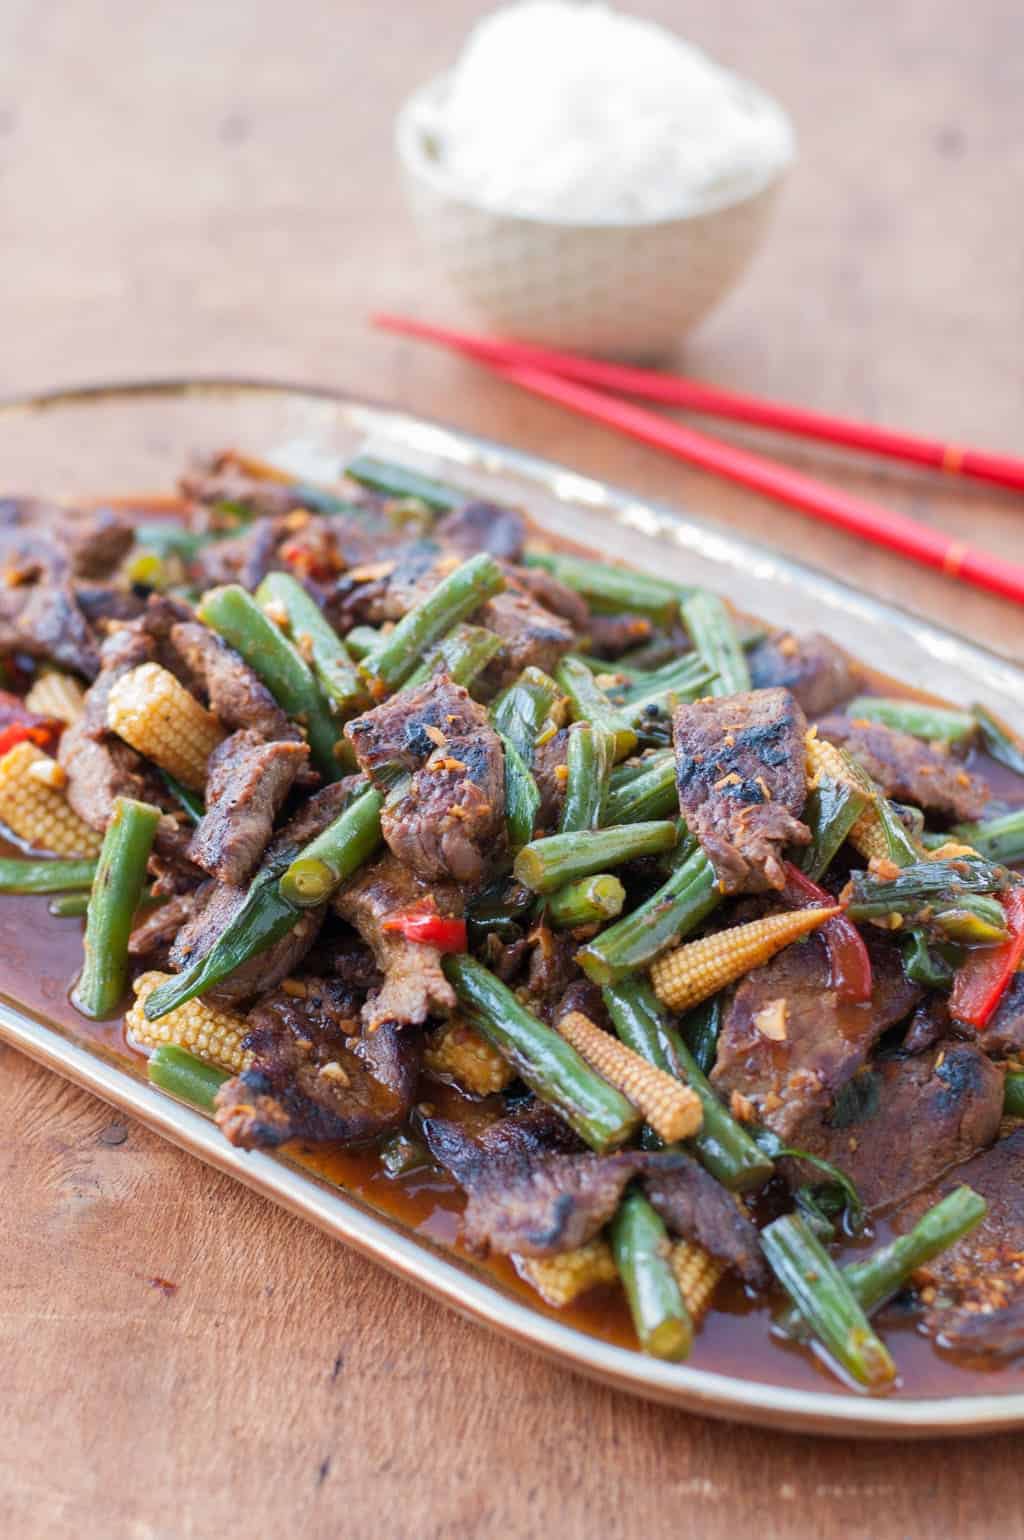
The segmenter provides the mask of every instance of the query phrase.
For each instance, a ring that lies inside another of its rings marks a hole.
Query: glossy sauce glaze
[[[86,1020],[70,1004],[69,993],[81,966],[83,921],[50,916],[47,897],[0,894],[0,997],[114,1060],[137,1076],[143,1069],[144,1057],[126,1043],[121,1018],[97,1023]],[[849,1389],[808,1349],[773,1336],[770,1323],[780,1299],[755,1300],[730,1276],[721,1283],[687,1360],[689,1366],[760,1383],[843,1394]],[[463,1252],[458,1240],[463,1195],[446,1173],[427,1168],[393,1179],[382,1168],[376,1150],[348,1151],[303,1145],[290,1147],[285,1158],[354,1196],[434,1246]],[[1024,1363],[996,1368],[949,1357],[919,1332],[913,1318],[890,1306],[880,1320],[901,1375],[891,1395],[906,1397],[963,1395],[1024,1390]],[[484,1261],[472,1257],[473,1266],[535,1310],[610,1343],[636,1351],[635,1335],[622,1291],[612,1285],[596,1289],[567,1309],[551,1309],[517,1274],[508,1258],[494,1257]],[[994,800],[1011,807],[1024,805],[1024,781],[979,751],[972,751],[965,764],[988,781]],[[470,1102],[445,1086],[430,1086],[430,1104],[465,1123],[501,1111],[499,1097],[492,1108]],[[864,673],[864,692],[946,703],[884,676]],[[890,1237],[882,1219],[865,1238],[843,1243],[838,1260],[848,1260]],[[0,854],[23,854],[0,839]],[[551,542],[571,549],[572,542]]]

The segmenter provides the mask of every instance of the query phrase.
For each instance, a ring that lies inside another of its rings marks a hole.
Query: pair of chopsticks
[[[615,364],[518,342],[480,336],[383,313],[372,319],[379,328],[435,342],[469,356],[520,387],[710,471],[958,579],[1018,601],[1024,601],[1024,565],[1007,561],[897,512],[852,495],[760,455],[730,445],[612,395],[611,391],[873,453],[1024,491],[1024,462],[827,416],[646,369]]]

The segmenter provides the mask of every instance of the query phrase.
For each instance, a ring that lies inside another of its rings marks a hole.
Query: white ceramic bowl
[[[421,87],[406,101],[396,120],[396,145],[408,198],[422,240],[452,285],[493,332],[585,352],[641,360],[666,355],[678,337],[699,322],[733,287],[762,239],[782,179],[794,156],[794,138],[788,118],[774,100],[747,82],[737,82],[755,109],[782,125],[786,151],[775,164],[752,175],[747,185],[688,208],[677,217],[647,222],[579,224],[506,213],[471,200],[446,173],[432,130],[448,83],[441,76]]]

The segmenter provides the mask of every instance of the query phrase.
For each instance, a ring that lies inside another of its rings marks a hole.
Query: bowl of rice
[[[784,110],[761,89],[720,68],[704,54],[660,27],[603,6],[564,0],[526,0],[485,17],[473,30],[454,70],[417,89],[397,115],[396,144],[407,196],[422,243],[457,294],[493,332],[563,348],[640,361],[662,357],[730,291],[764,238],[780,187],[795,154],[794,132]]]

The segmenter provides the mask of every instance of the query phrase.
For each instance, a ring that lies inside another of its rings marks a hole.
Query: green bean
[[[229,585],[206,592],[198,608],[199,617],[229,643],[258,675],[284,710],[306,727],[313,762],[328,780],[337,780],[341,773],[336,751],[339,741],[339,732],[327,702],[311,670],[296,648],[268,618],[253,598],[240,585]]]
[[[503,738],[512,743],[528,767],[532,766],[537,743],[544,733],[556,731],[556,716],[563,695],[556,681],[541,670],[530,666],[496,698],[491,707],[490,714],[493,725]]]
[[[214,1112],[216,1093],[230,1077],[227,1073],[206,1063],[187,1051],[173,1044],[161,1044],[153,1052],[147,1061],[147,1073],[150,1081],[165,1091],[210,1113]]]
[[[634,688],[627,692],[625,700],[619,710],[626,723],[639,730],[645,717],[661,712],[670,714],[678,702],[697,700],[710,687],[712,676],[703,660],[695,657],[685,657],[669,670],[659,670],[658,675],[638,682]]]
[[[1005,865],[1012,865],[1024,861],[1024,808],[1019,808],[1000,817],[977,822],[957,825],[944,840],[951,837],[971,846],[985,859]]]
[[[645,966],[696,928],[720,902],[721,894],[714,871],[703,852],[696,849],[671,872],[664,884],[644,903],[601,933],[577,954],[577,960],[589,977],[601,985],[618,982]]]
[[[193,559],[198,552],[217,537],[212,534],[193,531],[181,524],[170,521],[153,520],[139,522],[135,527],[135,542],[161,557],[176,556],[185,561]]]
[[[644,671],[623,666],[619,660],[611,660],[577,652],[573,655],[582,663],[599,679],[606,676],[616,681],[615,689],[623,689],[645,678]]]
[[[1024,775],[1024,741],[1006,724],[984,706],[976,704],[971,708],[986,751],[994,760],[1020,775]]]
[[[379,646],[385,633],[367,625],[354,626],[346,635],[345,640],[346,648],[354,659],[360,661]]]
[[[668,1259],[669,1243],[666,1227],[647,1200],[638,1191],[631,1191],[624,1198],[610,1228],[611,1245],[629,1305],[637,1338],[644,1352],[663,1360],[680,1361],[688,1355],[693,1339],[693,1325]]]
[[[52,916],[60,918],[67,917],[84,917],[87,913],[89,897],[88,889],[78,892],[72,892],[55,895],[48,903],[48,911]]]
[[[134,916],[142,896],[147,864],[161,813],[157,807],[120,796],[114,802],[98,860],[87,909],[83,968],[72,995],[72,1002],[81,1013],[95,1020],[113,1014],[126,989],[128,970],[128,943]]]
[[[885,1388],[895,1377],[896,1369],[886,1348],[878,1338],[844,1278],[812,1231],[799,1216],[791,1214],[774,1221],[761,1232],[761,1246],[776,1276],[813,1333],[839,1367],[856,1382],[873,1389]]]
[[[436,512],[447,512],[464,505],[468,500],[466,493],[402,465],[384,461],[367,454],[359,454],[347,465],[345,473],[352,480],[386,497],[417,500]]]
[[[557,681],[569,698],[573,717],[577,720],[589,721],[594,727],[602,728],[612,736],[614,741],[614,757],[616,761],[625,758],[633,752],[637,743],[636,731],[626,722],[619,708],[613,705],[586,666],[569,654],[560,662],[556,674]]]
[[[515,860],[514,873],[517,879],[535,892],[546,894],[580,878],[597,873],[644,855],[657,854],[674,846],[677,838],[676,824],[671,821],[663,820],[592,831],[556,835],[533,841],[521,850]]]
[[[41,894],[78,890],[92,883],[98,863],[93,859],[50,859],[5,857],[0,859],[0,893]]]
[[[550,896],[547,906],[548,917],[556,928],[567,929],[604,923],[620,915],[625,899],[625,891],[620,881],[614,874],[601,873],[581,879],[558,890]]]
[[[1011,1072],[1006,1075],[1004,1082],[1004,1112],[1007,1116],[1024,1117],[1024,1073],[1016,1072]]]
[[[718,1041],[721,1027],[722,1004],[720,995],[714,995],[687,1013],[681,1024],[681,1034],[694,1059],[704,1074],[710,1074],[716,1062]]]
[[[280,879],[280,895],[285,902],[298,908],[314,907],[326,901],[341,884],[369,859],[381,842],[380,816],[384,800],[381,791],[368,787],[335,818],[332,823],[298,853]]]
[[[978,1224],[987,1212],[987,1201],[967,1186],[959,1186],[928,1210],[909,1231],[881,1247],[863,1260],[846,1266],[842,1271],[844,1281],[865,1314],[870,1315],[900,1291],[914,1272],[948,1249]],[[776,1324],[787,1335],[799,1339],[807,1335],[806,1324],[798,1310],[792,1308]]]
[[[880,724],[928,741],[938,741],[948,744],[960,744],[973,737],[976,731],[976,723],[971,713],[919,703],[911,700],[864,696],[851,700],[843,709],[846,716],[853,720],[863,720]]]
[[[510,851],[514,854],[532,840],[537,815],[541,805],[541,795],[529,766],[511,739],[500,735],[504,752],[504,772],[506,827]]]
[[[320,606],[293,575],[282,572],[271,572],[265,577],[256,590],[255,600],[268,613],[272,606],[280,606],[287,618],[286,630],[289,637],[309,663],[324,693],[338,711],[344,713],[365,702],[365,692],[357,670],[344,642],[326,618]]]
[[[148,1020],[156,1020],[190,1000],[205,993],[284,937],[299,921],[302,911],[282,898],[279,892],[279,880],[290,858],[283,853],[279,858],[269,862],[257,873],[243,902],[207,953],[193,962],[188,968],[164,982],[147,997],[144,1009]]]
[[[682,603],[682,617],[695,648],[707,667],[712,679],[709,693],[715,696],[726,696],[751,690],[750,670],[730,611],[718,596],[700,590]]]
[[[650,1063],[690,1085],[702,1103],[703,1119],[700,1131],[686,1144],[714,1177],[732,1191],[746,1191],[764,1185],[773,1174],[774,1165],[719,1100],[696,1059],[671,1023],[647,981],[633,978],[603,988],[602,995],[620,1040]]]
[[[198,825],[205,813],[205,804],[203,798],[194,791],[185,786],[167,771],[159,769],[160,776],[171,795],[176,799],[194,825]]]
[[[812,840],[802,853],[800,865],[811,881],[818,882],[827,871],[853,826],[870,802],[869,796],[854,786],[822,776],[817,786],[808,794],[802,818],[811,831]]]
[[[560,833],[596,830],[601,825],[614,749],[613,735],[604,728],[587,722],[575,722],[569,730],[567,749],[567,776],[564,801],[559,826]]]
[[[610,792],[614,793],[623,789],[639,777],[647,774],[656,767],[674,763],[674,755],[672,749],[664,748],[649,751],[621,762],[613,768],[610,778]]]
[[[468,688],[502,649],[503,643],[496,633],[486,628],[464,623],[456,626],[444,636],[410,678],[409,685],[418,685],[425,682],[440,668],[457,684]]]
[[[603,821],[607,826],[660,819],[674,814],[678,809],[678,795],[674,757],[669,750],[664,757],[657,755],[651,756],[650,768],[617,785],[611,784],[605,803]]]
[[[501,566],[489,554],[481,553],[463,562],[444,578],[387,633],[383,635],[375,650],[363,658],[361,666],[375,693],[381,694],[399,687],[413,672],[423,654],[454,626],[465,620],[491,597],[505,589],[506,581]]]
[[[905,866],[897,877],[886,879],[865,871],[856,871],[851,874],[851,897],[848,909],[849,918],[857,922],[883,918],[893,914],[915,917],[922,909],[954,908],[965,895],[982,895],[1006,891],[1014,882],[1013,876],[1005,867],[978,859],[957,858],[952,860],[929,860]]]
[[[674,616],[684,591],[676,585],[633,570],[563,553],[531,553],[525,559],[527,565],[541,567],[550,572],[567,586],[584,595],[596,609],[601,607],[613,611],[635,611],[650,615],[658,624],[667,624]]]
[[[640,1117],[630,1103],[586,1064],[576,1051],[555,1032],[530,1014],[511,991],[477,961],[467,955],[448,954],[443,961],[444,972],[478,1029],[493,1043],[540,1098],[553,1105],[586,1143],[601,1153],[625,1143],[636,1130]]]

